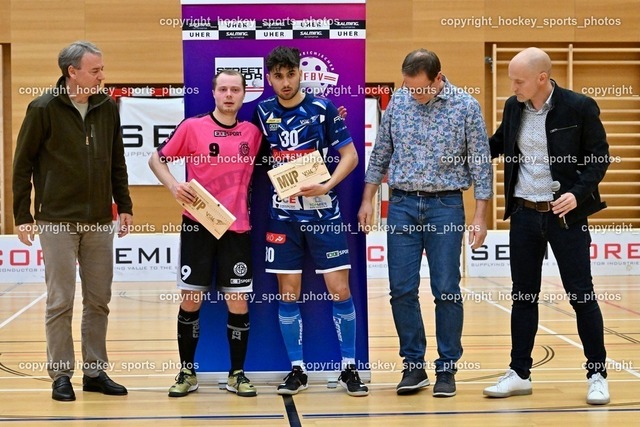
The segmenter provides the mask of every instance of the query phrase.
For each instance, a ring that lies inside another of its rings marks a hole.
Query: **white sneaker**
[[[610,403],[610,398],[607,381],[600,373],[596,373],[589,378],[588,381],[589,386],[587,396],[587,403],[591,405],[604,405]]]
[[[514,370],[509,369],[504,376],[500,377],[496,385],[485,388],[483,394],[490,397],[495,397],[502,398],[517,395],[528,395],[532,394],[532,390],[531,379],[521,379]]]

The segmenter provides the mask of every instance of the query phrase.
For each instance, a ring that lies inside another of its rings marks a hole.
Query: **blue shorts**
[[[271,218],[266,235],[266,273],[298,274],[302,273],[306,246],[316,266],[316,274],[322,274],[344,269],[351,269],[346,234],[346,228],[341,219],[301,223],[275,220]]]

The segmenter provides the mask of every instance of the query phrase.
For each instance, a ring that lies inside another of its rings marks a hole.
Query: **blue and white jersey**
[[[317,150],[320,152],[328,166],[337,164],[340,158],[337,152],[329,157],[329,148],[338,149],[353,142],[344,121],[334,104],[327,99],[305,94],[303,101],[293,108],[285,108],[280,104],[275,96],[260,102],[255,111],[253,122],[262,132],[269,147],[272,168]],[[340,217],[337,195],[332,189],[327,195],[311,197],[291,197],[284,200],[280,199],[272,185],[272,201],[270,211],[272,218],[284,221],[306,222],[335,219]]]

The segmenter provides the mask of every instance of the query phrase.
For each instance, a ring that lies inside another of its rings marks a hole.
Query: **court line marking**
[[[290,395],[282,395],[283,401],[285,408],[290,427],[301,427],[301,423],[299,415],[292,396]]]
[[[406,416],[410,417],[421,416],[436,415],[440,416],[445,415],[484,415],[519,414],[566,413],[621,412],[640,412],[639,408],[611,408],[564,408],[516,409],[504,410],[448,411],[402,412],[376,413],[364,413],[320,414],[303,414],[303,418],[308,419],[345,418],[363,418],[386,417],[401,417]]]
[[[45,392],[50,393],[51,389],[50,382],[48,382],[44,388],[0,388],[0,392]],[[132,391],[166,391],[169,387],[162,386],[132,387],[127,386],[127,390]],[[200,385],[198,390],[220,390],[219,385]],[[259,390],[263,390],[263,393],[270,394],[268,390],[273,390],[273,385],[261,385],[255,387]],[[20,377],[18,379],[35,379],[32,377]],[[1,379],[16,379],[15,377],[2,377]],[[78,383],[72,383],[76,387],[82,386]],[[42,378],[50,381],[50,377]],[[310,386],[309,388],[314,388],[314,386]]]
[[[36,421],[40,422],[45,421],[128,421],[151,420],[250,420],[273,419],[284,419],[284,415],[278,414],[237,415],[196,415],[166,416],[136,416],[94,417],[88,416],[84,417],[64,416],[57,417],[53,416],[45,417],[23,417],[19,416],[13,417],[0,417],[0,422],[21,422]]]
[[[564,341],[569,344],[578,348],[584,351],[584,347],[580,344],[549,328],[538,322],[538,328]],[[489,300],[483,301],[507,313],[511,314],[511,310],[499,304]],[[640,372],[630,368],[622,368],[620,369],[640,379]],[[623,364],[607,356],[606,362],[612,363],[616,366],[623,366]],[[475,294],[475,292],[461,286],[460,289],[468,293]]]
[[[11,393],[20,392],[30,393],[37,392],[43,392],[50,393],[52,389],[48,385],[43,388],[0,388],[0,393],[5,392]],[[556,384],[560,383],[567,384],[583,384],[585,380],[536,380],[536,384]],[[369,387],[374,390],[378,389],[383,390],[389,388],[395,389],[397,382],[381,382],[377,381],[374,383],[370,383]],[[147,387],[126,387],[130,391],[166,391],[167,386],[149,386]],[[478,380],[474,381],[467,381],[460,379],[456,384],[460,386],[473,386],[479,384],[495,384],[495,380],[487,381]],[[632,379],[608,379],[608,383],[638,383],[638,380]],[[263,393],[271,394],[269,390],[273,389],[273,385],[261,385],[255,387],[259,390],[264,389]],[[331,390],[324,386],[318,386],[310,385],[308,389],[317,392],[324,390]],[[200,385],[199,389],[204,390],[219,390],[219,386],[204,386]],[[505,370],[495,370],[486,370],[501,374]],[[15,377],[2,377],[1,379],[15,379]],[[31,377],[24,377],[24,379],[34,379]]]
[[[12,321],[16,319],[18,317],[23,313],[36,304],[41,300],[46,297],[47,293],[45,292],[40,295],[40,296],[24,307],[0,324],[0,329],[1,329]]]
[[[622,306],[613,302],[613,301],[605,299],[597,301],[605,305],[609,305],[618,309],[640,316],[640,312],[634,310],[627,307]],[[547,281],[545,282],[550,283],[556,288],[566,292],[563,287],[562,283],[558,284],[551,282]],[[619,292],[623,290],[624,289],[615,289]],[[595,286],[594,289],[595,291]]]

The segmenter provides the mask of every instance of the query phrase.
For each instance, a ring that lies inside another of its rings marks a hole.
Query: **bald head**
[[[552,66],[550,58],[547,53],[540,49],[535,47],[530,47],[520,52],[511,60],[510,64],[518,65],[524,67],[537,74],[538,73],[544,72],[550,75]]]
[[[538,48],[532,47],[519,52],[510,62],[508,69],[509,77],[512,82],[511,87],[519,102],[531,101],[535,109],[540,109],[550,95],[553,88],[550,78],[551,70],[551,61],[547,53]]]

